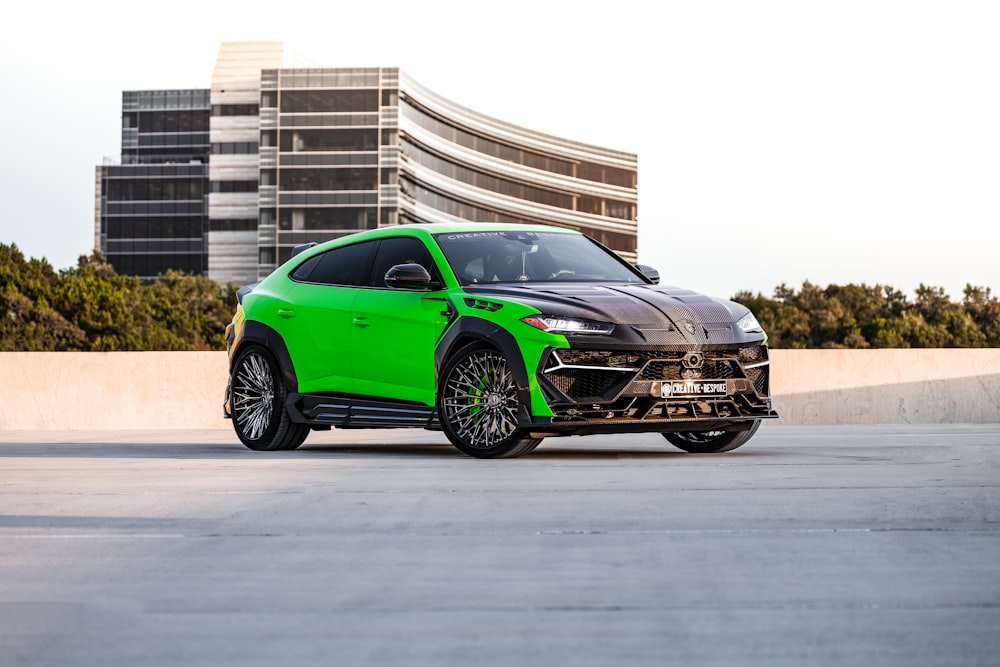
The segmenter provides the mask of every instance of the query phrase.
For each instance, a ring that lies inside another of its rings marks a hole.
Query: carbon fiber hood
[[[670,286],[617,284],[613,285],[533,283],[467,286],[464,291],[478,297],[512,300],[535,307],[542,313],[568,317],[579,317],[602,321],[642,326],[661,326],[665,324],[680,326],[684,322],[704,325],[731,324],[748,312],[745,307],[727,300],[709,297],[692,291]]]
[[[574,317],[614,323],[617,329],[610,337],[600,337],[608,343],[675,346],[680,345],[719,345],[766,340],[763,332],[743,332],[734,323],[750,310],[739,304],[677,287],[639,284],[583,284],[526,283],[497,285],[467,286],[464,291],[475,297],[511,300],[537,308],[543,314],[565,317]],[[587,344],[599,343],[598,337],[586,336]],[[567,336],[573,341],[583,342],[583,337]]]

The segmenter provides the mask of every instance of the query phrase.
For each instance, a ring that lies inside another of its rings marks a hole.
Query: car
[[[743,305],[660,284],[656,269],[631,263],[583,233],[554,226],[466,222],[398,225],[361,232],[302,248],[263,280],[239,291],[236,312],[225,333],[230,367],[223,408],[242,444],[253,450],[290,450],[301,445],[311,430],[408,427],[440,430],[459,451],[477,458],[516,457],[530,452],[547,436],[656,432],[679,449],[694,453],[726,452],[747,443],[763,420],[777,417],[770,398],[767,336],[752,313]]]

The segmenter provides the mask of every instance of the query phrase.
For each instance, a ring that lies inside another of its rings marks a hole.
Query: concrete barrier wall
[[[37,352],[31,353],[9,352],[0,355],[0,429],[17,430],[191,429],[228,428],[230,424],[222,416],[228,357],[225,352]]]
[[[772,396],[784,423],[797,424],[1000,423],[1000,349],[881,349],[877,350],[771,350]]]
[[[225,352],[124,352],[120,353],[0,353],[0,430],[206,429],[231,427],[221,416],[227,366]],[[784,424],[1000,423],[1000,349],[917,349],[913,350],[772,350],[772,394]]]

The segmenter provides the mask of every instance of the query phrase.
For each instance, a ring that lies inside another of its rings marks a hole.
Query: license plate
[[[665,381],[661,383],[661,398],[686,397],[718,397],[727,395],[727,384],[725,380],[684,380],[680,381]]]

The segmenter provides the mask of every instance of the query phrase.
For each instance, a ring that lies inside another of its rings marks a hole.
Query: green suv
[[[466,454],[480,458],[513,457],[531,452],[544,437],[601,433],[657,432],[686,452],[730,451],[751,439],[762,419],[777,417],[770,400],[767,337],[752,314],[740,304],[658,284],[655,269],[634,266],[579,232],[541,225],[456,223],[394,226],[359,233],[303,249],[262,281],[240,291],[238,308],[227,332],[230,371],[224,409],[242,443],[254,450],[295,449],[313,429],[413,427],[442,430],[454,446]]]

